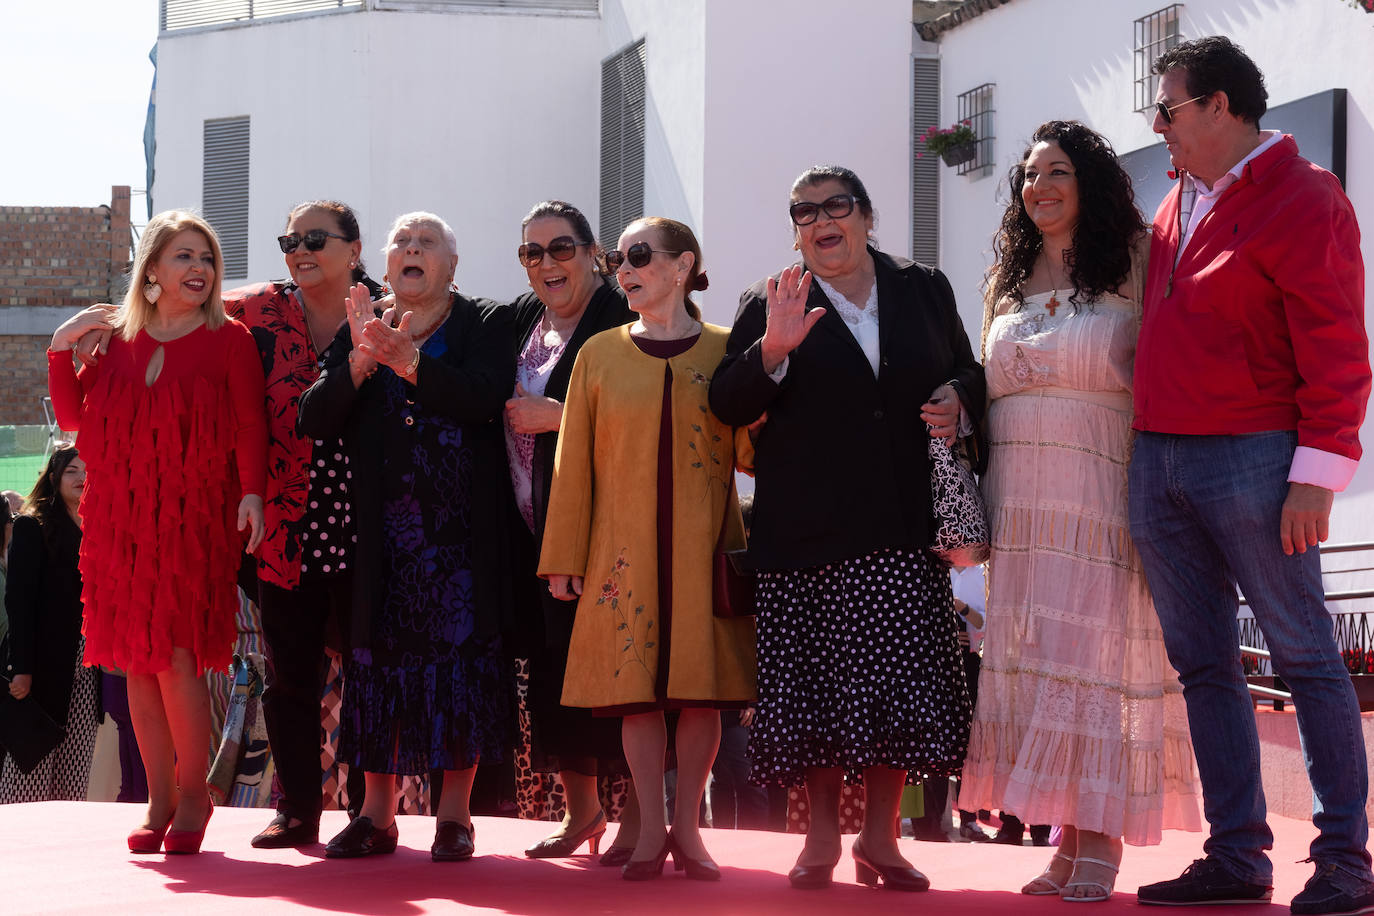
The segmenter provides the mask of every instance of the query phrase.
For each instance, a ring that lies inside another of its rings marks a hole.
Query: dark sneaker
[[[1307,882],[1303,890],[1292,899],[1291,912],[1297,916],[1354,916],[1361,914],[1374,913],[1374,883],[1351,875],[1330,864],[1317,863],[1315,874]]]
[[[1241,904],[1271,901],[1273,886],[1242,882],[1234,877],[1212,858],[1196,859],[1178,878],[1140,887],[1137,893],[1138,904],[1151,905],[1184,906],[1214,904]]]

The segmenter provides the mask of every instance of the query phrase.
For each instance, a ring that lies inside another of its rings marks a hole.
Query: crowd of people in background
[[[1148,223],[1108,141],[1077,121],[1044,122],[1011,170],[976,352],[943,273],[875,247],[876,207],[858,174],[836,164],[809,168],[792,183],[787,205],[799,259],[744,291],[732,328],[705,323],[692,294],[708,287],[706,255],[690,226],[661,216],[636,219],[605,249],[575,205],[544,200],[521,220],[518,256],[532,289],[508,305],[458,292],[456,236],[442,217],[421,211],[397,216],[384,243],[381,283],[365,273],[357,214],[339,201],[303,201],[277,238],[291,279],[220,294],[223,259],[213,228],[189,212],[158,213],[142,235],[124,303],[89,307],[56,330],[48,357],[57,420],[80,438],[56,451],[6,534],[7,690],[65,725],[65,737],[33,772],[0,769],[0,802],[83,797],[101,709],[118,718],[129,800],[146,784],[147,811],[127,839],[131,852],[197,853],[213,810],[205,784],[211,718],[204,674],[229,665],[240,563],[249,563],[266,644],[265,716],[278,776],[277,811],[251,845],[302,848],[321,839],[320,705],[328,652],[343,658],[340,760],[349,769],[349,824],[324,847],[330,859],[382,855],[397,849],[398,776],[428,777],[436,863],[474,857],[473,787],[479,764],[511,764],[518,742],[538,772],[556,773],[565,794],[561,820],[526,856],[596,855],[609,820],[601,780],[631,778],[616,837],[599,859],[633,881],[659,878],[668,859],[691,880],[721,880],[700,828],[707,788],[715,826],[779,826],[769,789],[806,798],[805,839],[787,881],[805,891],[832,885],[846,828],[857,881],[907,892],[930,887],[895,831],[908,783],[925,787],[915,837],[941,840],[950,780],[962,839],[987,839],[977,812],[1002,811],[1002,840],[1059,836],[1048,863],[1020,891],[1086,903],[1111,898],[1125,845],[1157,845],[1165,829],[1210,827],[1203,855],[1177,878],[1139,888],[1139,903],[1177,905],[1269,900],[1273,886],[1253,715],[1236,653],[1237,585],[1247,596],[1294,698],[1315,799],[1314,875],[1292,904],[1294,914],[1374,912],[1359,709],[1324,616],[1318,554],[1334,494],[1353,476],[1370,380],[1358,227],[1336,179],[1300,157],[1292,137],[1259,127],[1267,96],[1259,68],[1227,38],[1189,40],[1162,55],[1154,129],[1165,139],[1180,181]],[[982,480],[992,552],[985,571],[950,571],[933,550],[932,444],[965,452]],[[722,554],[747,547],[756,614],[732,613],[716,591]],[[859,823],[841,821],[845,787],[862,787]],[[754,481],[742,518],[736,472]]]

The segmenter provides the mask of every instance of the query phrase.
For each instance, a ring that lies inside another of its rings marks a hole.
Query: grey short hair
[[[387,243],[383,250],[384,255],[399,229],[406,225],[414,223],[428,224],[440,230],[449,247],[451,253],[456,257],[458,253],[457,243],[455,234],[447,222],[434,213],[426,211],[416,211],[400,215],[394,221],[387,234]]]

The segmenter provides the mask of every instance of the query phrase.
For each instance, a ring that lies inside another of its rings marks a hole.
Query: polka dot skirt
[[[967,746],[971,709],[959,647],[948,571],[926,551],[884,549],[855,560],[801,570],[757,574],[758,706],[750,744],[754,781],[762,784],[801,785],[806,767],[841,767],[852,783],[866,767],[882,765],[911,770],[913,778],[953,774],[961,765]]]
[[[302,573],[331,573],[346,569],[356,538],[352,522],[349,492],[352,479],[349,459],[340,440],[331,443],[315,440],[309,473],[309,490],[306,508],[300,523]]]

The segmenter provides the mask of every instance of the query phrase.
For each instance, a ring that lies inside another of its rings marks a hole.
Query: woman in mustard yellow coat
[[[578,601],[562,698],[563,704],[624,717],[622,736],[642,810],[639,839],[623,877],[639,881],[659,876],[668,852],[691,879],[718,880],[721,874],[704,849],[697,825],[697,812],[719,740],[719,709],[745,706],[756,696],[753,618],[716,618],[712,605],[712,560],[718,544],[728,549],[744,546],[743,531],[732,485],[735,463],[735,432],[712,415],[707,404],[709,381],[724,353],[728,330],[703,323],[689,293],[706,287],[699,246],[689,227],[669,219],[647,218],[631,223],[607,258],[639,321],[596,335],[584,345],[573,370],[562,421],[540,565],[555,597]],[[667,711],[677,712],[678,787],[673,831],[668,832],[662,814]]]

